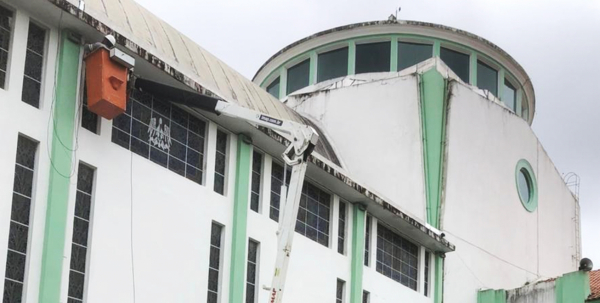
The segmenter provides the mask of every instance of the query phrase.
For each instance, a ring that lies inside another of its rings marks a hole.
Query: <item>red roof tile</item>
[[[590,285],[591,293],[589,297],[588,296],[588,300],[599,299],[600,297],[600,270],[590,271],[589,275],[590,279]]]

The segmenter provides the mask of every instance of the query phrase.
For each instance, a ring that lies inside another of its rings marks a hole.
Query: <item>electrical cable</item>
[[[130,152],[130,241],[131,263],[132,275],[133,297],[133,302],[136,303],[136,294],[135,275],[134,260],[133,227],[133,170],[133,152]]]

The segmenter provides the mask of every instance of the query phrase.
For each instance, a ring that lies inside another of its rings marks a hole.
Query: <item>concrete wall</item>
[[[13,15],[13,28],[10,46],[11,50],[9,60],[7,78],[5,89],[0,89],[0,141],[2,145],[0,149],[0,265],[0,276],[5,277],[5,270],[14,178],[16,152],[18,135],[21,134],[39,142],[36,158],[29,233],[29,242],[26,267],[24,296],[28,302],[36,302],[38,297],[44,229],[46,210],[46,199],[48,188],[48,173],[50,168],[48,136],[51,136],[51,121],[49,121],[53,97],[54,69],[57,52],[58,34],[56,30],[36,19],[31,20],[48,29],[46,38],[45,59],[43,70],[43,82],[39,110],[21,101],[26,50],[26,43],[30,18],[27,12],[17,10]]]
[[[476,290],[480,288],[515,288],[540,277],[556,276],[575,269],[576,238],[574,221],[576,202],[527,123],[499,104],[486,99],[462,84],[453,83],[449,106],[446,152],[447,156],[446,190],[443,204],[442,227],[449,241],[456,244],[456,252],[447,255],[445,271],[445,302],[476,302]],[[519,198],[515,182],[515,166],[520,159],[526,159],[532,166],[538,185],[538,209],[529,213],[523,206]]]
[[[378,81],[361,80],[352,85],[296,97],[289,101],[290,106],[318,121],[338,152],[347,171],[356,179],[368,184],[376,191],[393,202],[395,206],[426,223],[423,169],[421,127],[417,76],[411,75]],[[370,75],[360,75],[364,79]]]

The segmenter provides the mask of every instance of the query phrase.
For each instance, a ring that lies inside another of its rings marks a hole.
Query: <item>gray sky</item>
[[[580,197],[582,224],[583,256],[591,258],[596,264],[595,269],[600,267],[600,99],[595,91],[600,85],[600,0],[529,1],[517,0],[488,1],[476,0],[416,0],[406,1],[306,0],[300,1],[262,0],[258,1],[244,0],[135,0],[250,79],[261,65],[273,54],[288,44],[319,31],[351,23],[386,19],[399,6],[403,6],[398,19],[433,22],[465,30],[488,39],[512,55],[525,69],[531,78],[535,89],[537,105],[533,128],[560,173],[576,172],[581,178]]]

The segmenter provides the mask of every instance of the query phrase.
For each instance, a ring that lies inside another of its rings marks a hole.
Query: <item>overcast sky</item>
[[[266,0],[257,1],[247,0],[135,0],[182,32],[242,74],[251,79],[259,67],[273,54],[290,43],[322,30],[357,22],[386,19],[399,6],[403,6],[398,19],[433,22],[465,30],[488,39],[512,55],[525,69],[531,78],[535,89],[537,105],[533,128],[560,173],[576,172],[581,178],[580,197],[582,224],[583,255],[591,258],[600,269],[600,99],[597,90],[600,86],[600,0],[531,1],[515,0],[490,1],[474,0],[447,1],[437,0],[387,1],[325,0],[298,0],[294,1]]]

